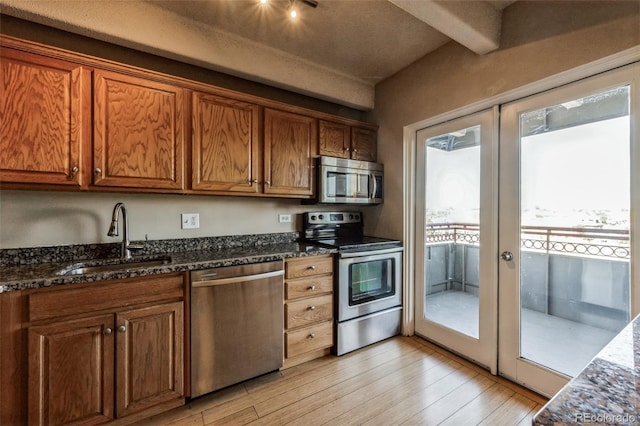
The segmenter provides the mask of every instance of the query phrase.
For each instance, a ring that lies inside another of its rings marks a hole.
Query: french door
[[[631,319],[633,295],[639,283],[632,281],[632,260],[638,258],[630,239],[632,226],[638,226],[637,218],[631,218],[632,205],[638,206],[638,176],[631,173],[640,166],[632,132],[638,126],[636,84],[638,66],[630,66],[502,106],[500,123],[499,296],[499,373],[546,395],[552,395],[581,370]]]
[[[418,163],[416,181],[417,228],[416,265],[415,333],[435,341],[491,369],[496,372],[497,322],[497,265],[494,258],[497,248],[497,161],[498,155],[496,134],[497,108],[420,130],[417,135],[417,151]]]
[[[551,396],[577,374],[639,311],[640,283],[632,265],[638,265],[639,237],[633,232],[640,224],[640,152],[637,133],[640,126],[639,65],[632,65],[468,116],[417,131],[416,138],[415,332],[540,393]]]

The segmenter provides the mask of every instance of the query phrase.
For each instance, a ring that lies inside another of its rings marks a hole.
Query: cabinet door
[[[345,158],[350,158],[351,132],[350,127],[347,125],[321,120],[319,122],[319,155]]]
[[[114,315],[103,315],[82,319],[53,323],[49,325],[30,327],[28,333],[29,354],[28,403],[29,424],[40,425],[54,425],[81,422],[86,425],[103,423],[113,419],[113,397],[114,337],[113,329]]]
[[[184,136],[183,109],[183,90],[170,85],[111,72],[97,70],[95,74],[94,103],[94,185],[101,186],[160,189],[183,189],[183,140]]]
[[[192,141],[193,189],[203,190],[258,193],[260,172],[259,161],[259,109],[257,105],[201,93],[193,93],[193,137]]]
[[[317,120],[311,117],[269,109],[265,109],[264,115],[265,149],[264,157],[265,165],[265,178],[264,193],[276,195],[310,197],[314,194],[314,158],[317,154]]]
[[[357,160],[369,161],[373,162],[377,161],[377,132],[373,130],[361,128],[353,127],[351,134],[351,158]]]
[[[116,314],[117,339],[116,408],[117,417],[122,417],[165,402],[182,398],[184,394],[183,367],[184,338],[183,333],[183,302],[176,302],[132,310]]]
[[[84,144],[90,144],[89,134],[90,118],[90,72],[79,65],[7,48],[0,48],[0,83],[2,90],[0,97],[0,182],[51,184],[78,187],[83,185],[81,157]]]

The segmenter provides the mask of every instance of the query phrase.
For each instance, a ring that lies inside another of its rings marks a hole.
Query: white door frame
[[[402,335],[413,335],[415,330],[414,304],[415,256],[416,240],[415,236],[416,220],[415,210],[416,164],[417,160],[416,147],[416,134],[418,130],[502,104],[560,86],[622,66],[640,61],[640,47],[634,47],[618,53],[526,85],[436,116],[407,125],[403,129],[403,236],[405,251],[403,270],[403,314]],[[640,221],[640,200],[636,199],[632,201],[632,222]],[[637,314],[640,307],[640,292],[632,292],[632,315]],[[637,252],[640,248],[640,235],[631,234],[631,250]],[[640,177],[640,171],[632,170],[632,179],[637,182]],[[632,268],[631,281],[636,282],[640,277]],[[631,153],[637,162],[640,158],[640,149]]]

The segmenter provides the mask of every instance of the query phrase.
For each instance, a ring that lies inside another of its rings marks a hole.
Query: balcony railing
[[[523,226],[521,234],[521,249],[550,253],[559,253],[584,256],[602,257],[620,259],[630,259],[629,231],[620,229],[557,227]],[[426,244],[455,243],[479,245],[479,228],[478,224],[460,223],[452,223],[450,224],[432,224],[426,225]]]

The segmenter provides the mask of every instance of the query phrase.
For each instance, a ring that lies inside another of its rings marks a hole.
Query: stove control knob
[[[360,218],[359,214],[356,214],[355,217],[356,220],[359,220]]]
[[[320,214],[322,215],[319,215],[319,219],[322,220],[324,219],[324,215]]]
[[[354,217],[353,213],[352,215],[351,213],[349,216],[349,219],[353,219]]]
[[[310,220],[316,220],[316,216],[314,215],[313,214],[310,218],[312,219]]]

